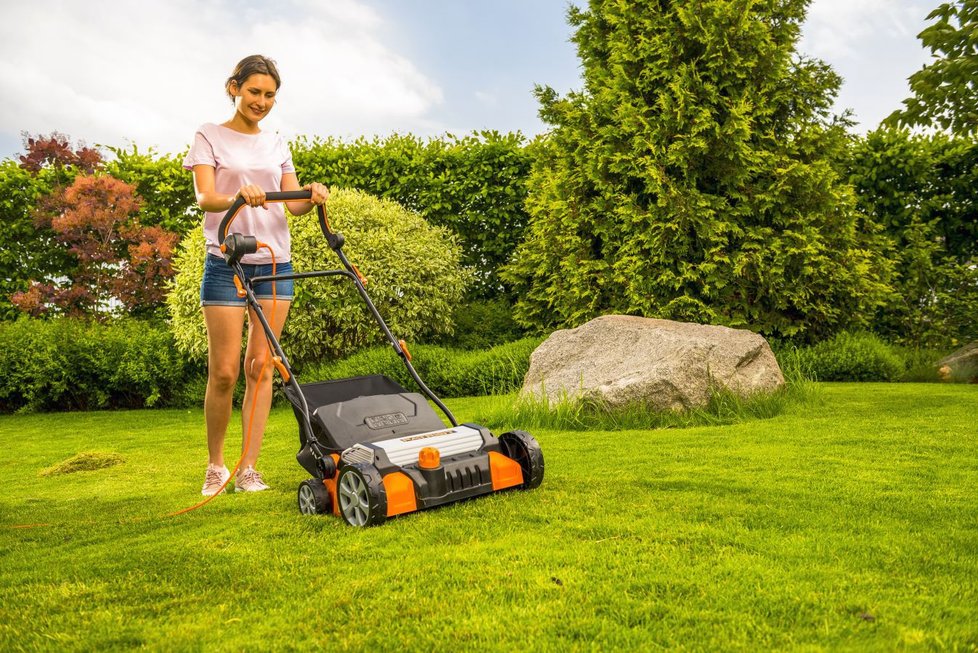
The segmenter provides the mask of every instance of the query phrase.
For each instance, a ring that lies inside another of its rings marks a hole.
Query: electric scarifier
[[[425,385],[414,368],[406,342],[395,338],[365,290],[366,280],[343,252],[344,237],[331,229],[324,206],[317,206],[319,223],[327,243],[340,259],[342,269],[256,277],[246,283],[240,260],[263,245],[253,236],[227,232],[244,201],[239,197],[223,217],[219,229],[223,256],[234,272],[237,290],[256,314],[273,353],[272,362],[282,376],[284,392],[292,406],[298,423],[300,448],[296,456],[300,465],[313,477],[298,485],[298,508],[303,515],[334,513],[353,526],[378,525],[388,518],[510,488],[536,489],[543,481],[544,459],[538,442],[525,431],[511,431],[496,437],[486,427],[472,423],[460,424],[442,401]],[[364,303],[406,367],[420,392],[411,392],[386,376],[376,375],[305,384],[298,383],[253,291],[254,284],[275,279],[303,279],[338,276],[352,281]],[[267,192],[267,202],[309,200],[310,191]],[[428,403],[428,399],[440,409],[451,425],[446,425]]]

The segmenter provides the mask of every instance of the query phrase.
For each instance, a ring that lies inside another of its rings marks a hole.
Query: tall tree
[[[971,263],[978,254],[978,144],[972,139],[944,134],[913,134],[905,129],[880,128],[860,139],[852,149],[848,164],[850,180],[856,190],[860,208],[883,228],[894,245],[888,256],[895,266],[893,285],[895,293],[873,322],[873,330],[904,345],[948,348],[978,336],[973,313],[978,289],[975,281],[978,277]]]
[[[67,136],[56,132],[46,136],[24,134],[24,154],[15,159],[6,159],[0,162],[0,222],[3,226],[3,245],[0,249],[0,319],[12,319],[20,313],[10,300],[12,294],[27,290],[32,280],[72,275],[74,261],[50,227],[50,221],[39,217],[49,211],[78,174],[89,173],[101,166],[101,157],[98,151],[83,145],[73,146]]]
[[[68,137],[56,132],[44,137],[24,134],[25,151],[16,166],[11,159],[0,163],[0,189],[10,189],[8,201],[0,204],[0,217],[6,218],[10,246],[0,258],[0,318],[10,318],[23,311],[36,316],[62,314],[106,317],[123,309],[138,317],[158,316],[162,312],[166,283],[173,275],[170,259],[179,236],[165,227],[172,225],[186,227],[193,190],[175,157],[152,158],[152,153],[114,149],[115,160],[105,164],[98,150],[80,144],[75,148]],[[136,192],[141,187],[158,206],[144,211],[146,202]],[[116,176],[133,180],[128,184]]]
[[[886,289],[887,264],[865,247],[864,223],[855,211],[851,188],[841,181],[839,165],[847,146],[847,120],[833,118],[829,112],[841,79],[824,63],[795,55],[795,48],[808,0],[591,0],[588,10],[571,7],[568,14],[583,67],[585,90],[560,98],[550,87],[537,88],[542,117],[554,127],[540,146],[530,181],[528,234],[505,273],[517,291],[516,319],[531,327],[573,326],[603,313],[616,312],[732,325],[783,337],[815,337],[858,322],[870,314]]]
[[[934,60],[909,77],[912,96],[903,102],[904,108],[896,111],[885,120],[889,126],[924,126],[935,127],[963,136],[975,136],[978,132],[978,0],[957,0],[941,3],[926,19],[934,22],[918,35],[924,46],[930,50]]]
[[[178,236],[157,226],[143,228],[136,217],[140,203],[132,186],[107,175],[79,175],[57,199],[57,210],[38,218],[47,221],[57,240],[74,260],[70,277],[33,281],[26,291],[14,293],[11,302],[23,311],[36,316],[61,313],[76,316],[109,317],[123,307],[130,313],[141,316],[151,316],[164,305],[164,283],[174,275],[170,261]]]

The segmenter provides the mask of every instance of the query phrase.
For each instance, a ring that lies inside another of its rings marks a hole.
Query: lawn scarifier
[[[538,442],[526,431],[508,431],[497,438],[488,428],[474,423],[460,424],[440,399],[425,385],[412,365],[407,343],[394,337],[364,288],[368,281],[343,253],[344,237],[331,229],[324,206],[317,206],[319,223],[328,245],[338,257],[344,269],[277,275],[246,279],[240,263],[243,256],[269,246],[253,236],[227,232],[244,201],[240,196],[224,215],[218,231],[225,260],[234,271],[237,291],[254,311],[269,343],[270,361],[282,376],[284,393],[293,408],[299,426],[300,448],[296,456],[299,464],[313,476],[298,487],[298,507],[303,514],[334,513],[355,527],[382,524],[387,518],[511,488],[533,489],[543,483],[544,459]],[[299,385],[253,291],[255,284],[276,279],[305,279],[319,277],[345,277],[353,282],[361,298],[422,393],[410,392],[386,376],[374,375]],[[311,191],[267,192],[266,201],[275,202],[310,199]],[[428,398],[439,408],[451,424],[447,426],[428,404]],[[250,438],[250,423],[244,438]]]

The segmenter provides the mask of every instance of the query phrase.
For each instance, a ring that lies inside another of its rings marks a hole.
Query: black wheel
[[[544,459],[541,448],[535,438],[525,431],[510,431],[502,435],[499,439],[503,454],[519,463],[523,473],[524,482],[520,487],[524,489],[534,489],[542,483],[544,475]]]
[[[308,479],[300,484],[297,495],[298,501],[299,512],[306,515],[325,514],[331,511],[331,501],[329,493],[320,479]]]
[[[379,472],[371,464],[355,463],[343,467],[340,472],[337,484],[337,498],[341,515],[348,524],[359,527],[378,525],[386,521],[387,505],[386,492]]]

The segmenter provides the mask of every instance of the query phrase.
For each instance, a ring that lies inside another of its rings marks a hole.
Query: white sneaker
[[[209,464],[205,474],[205,480],[201,492],[203,496],[212,496],[220,491],[222,493],[226,490],[221,488],[230,477],[230,472],[226,467]]]
[[[271,489],[268,485],[263,482],[262,475],[250,466],[238,471],[236,481],[236,491],[251,492],[256,492]]]

